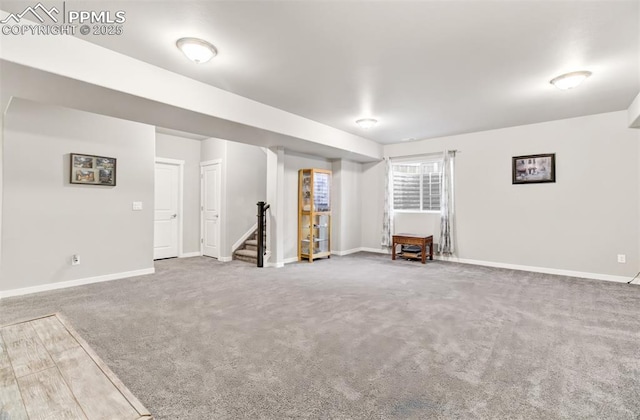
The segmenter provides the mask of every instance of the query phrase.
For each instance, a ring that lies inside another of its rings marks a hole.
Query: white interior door
[[[179,166],[175,165],[157,162],[155,167],[154,230],[154,259],[170,258],[178,256],[179,230],[178,220],[179,196],[179,183],[180,177]]]
[[[220,254],[219,246],[220,238],[220,187],[221,183],[220,170],[220,163],[215,163],[202,166],[202,249],[203,255],[212,257],[219,258]]]

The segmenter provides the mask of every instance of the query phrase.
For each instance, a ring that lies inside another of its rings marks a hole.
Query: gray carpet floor
[[[392,261],[387,256],[363,253],[308,263],[291,264],[281,269],[262,269],[237,261],[225,263],[202,257],[155,262],[157,274],[0,300],[0,324],[60,311],[124,383],[158,419],[640,419],[640,286],[433,261],[425,265],[408,261]]]

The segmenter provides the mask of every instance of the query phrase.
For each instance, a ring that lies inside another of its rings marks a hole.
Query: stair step
[[[244,243],[247,245],[256,246],[256,248],[258,244],[257,239],[250,239],[252,240],[248,240]]]
[[[248,257],[240,255],[236,255],[235,254],[234,259],[241,261],[247,262],[256,265],[257,263],[257,258]]]
[[[244,249],[242,250],[238,250],[235,252],[236,256],[240,256],[247,257],[256,258],[257,260],[257,251],[253,250]]]
[[[255,245],[245,244],[245,248],[243,249],[247,250],[250,250],[258,252],[257,251],[257,246]]]

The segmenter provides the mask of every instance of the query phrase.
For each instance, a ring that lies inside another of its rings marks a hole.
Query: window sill
[[[440,214],[440,210],[429,210],[425,211],[417,210],[393,210],[394,213],[407,214]]]

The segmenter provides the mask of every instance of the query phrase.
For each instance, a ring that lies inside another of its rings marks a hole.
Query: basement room
[[[345,1],[48,1],[1,1],[0,10],[0,419],[176,420],[181,419],[640,419],[640,1],[549,1]]]

